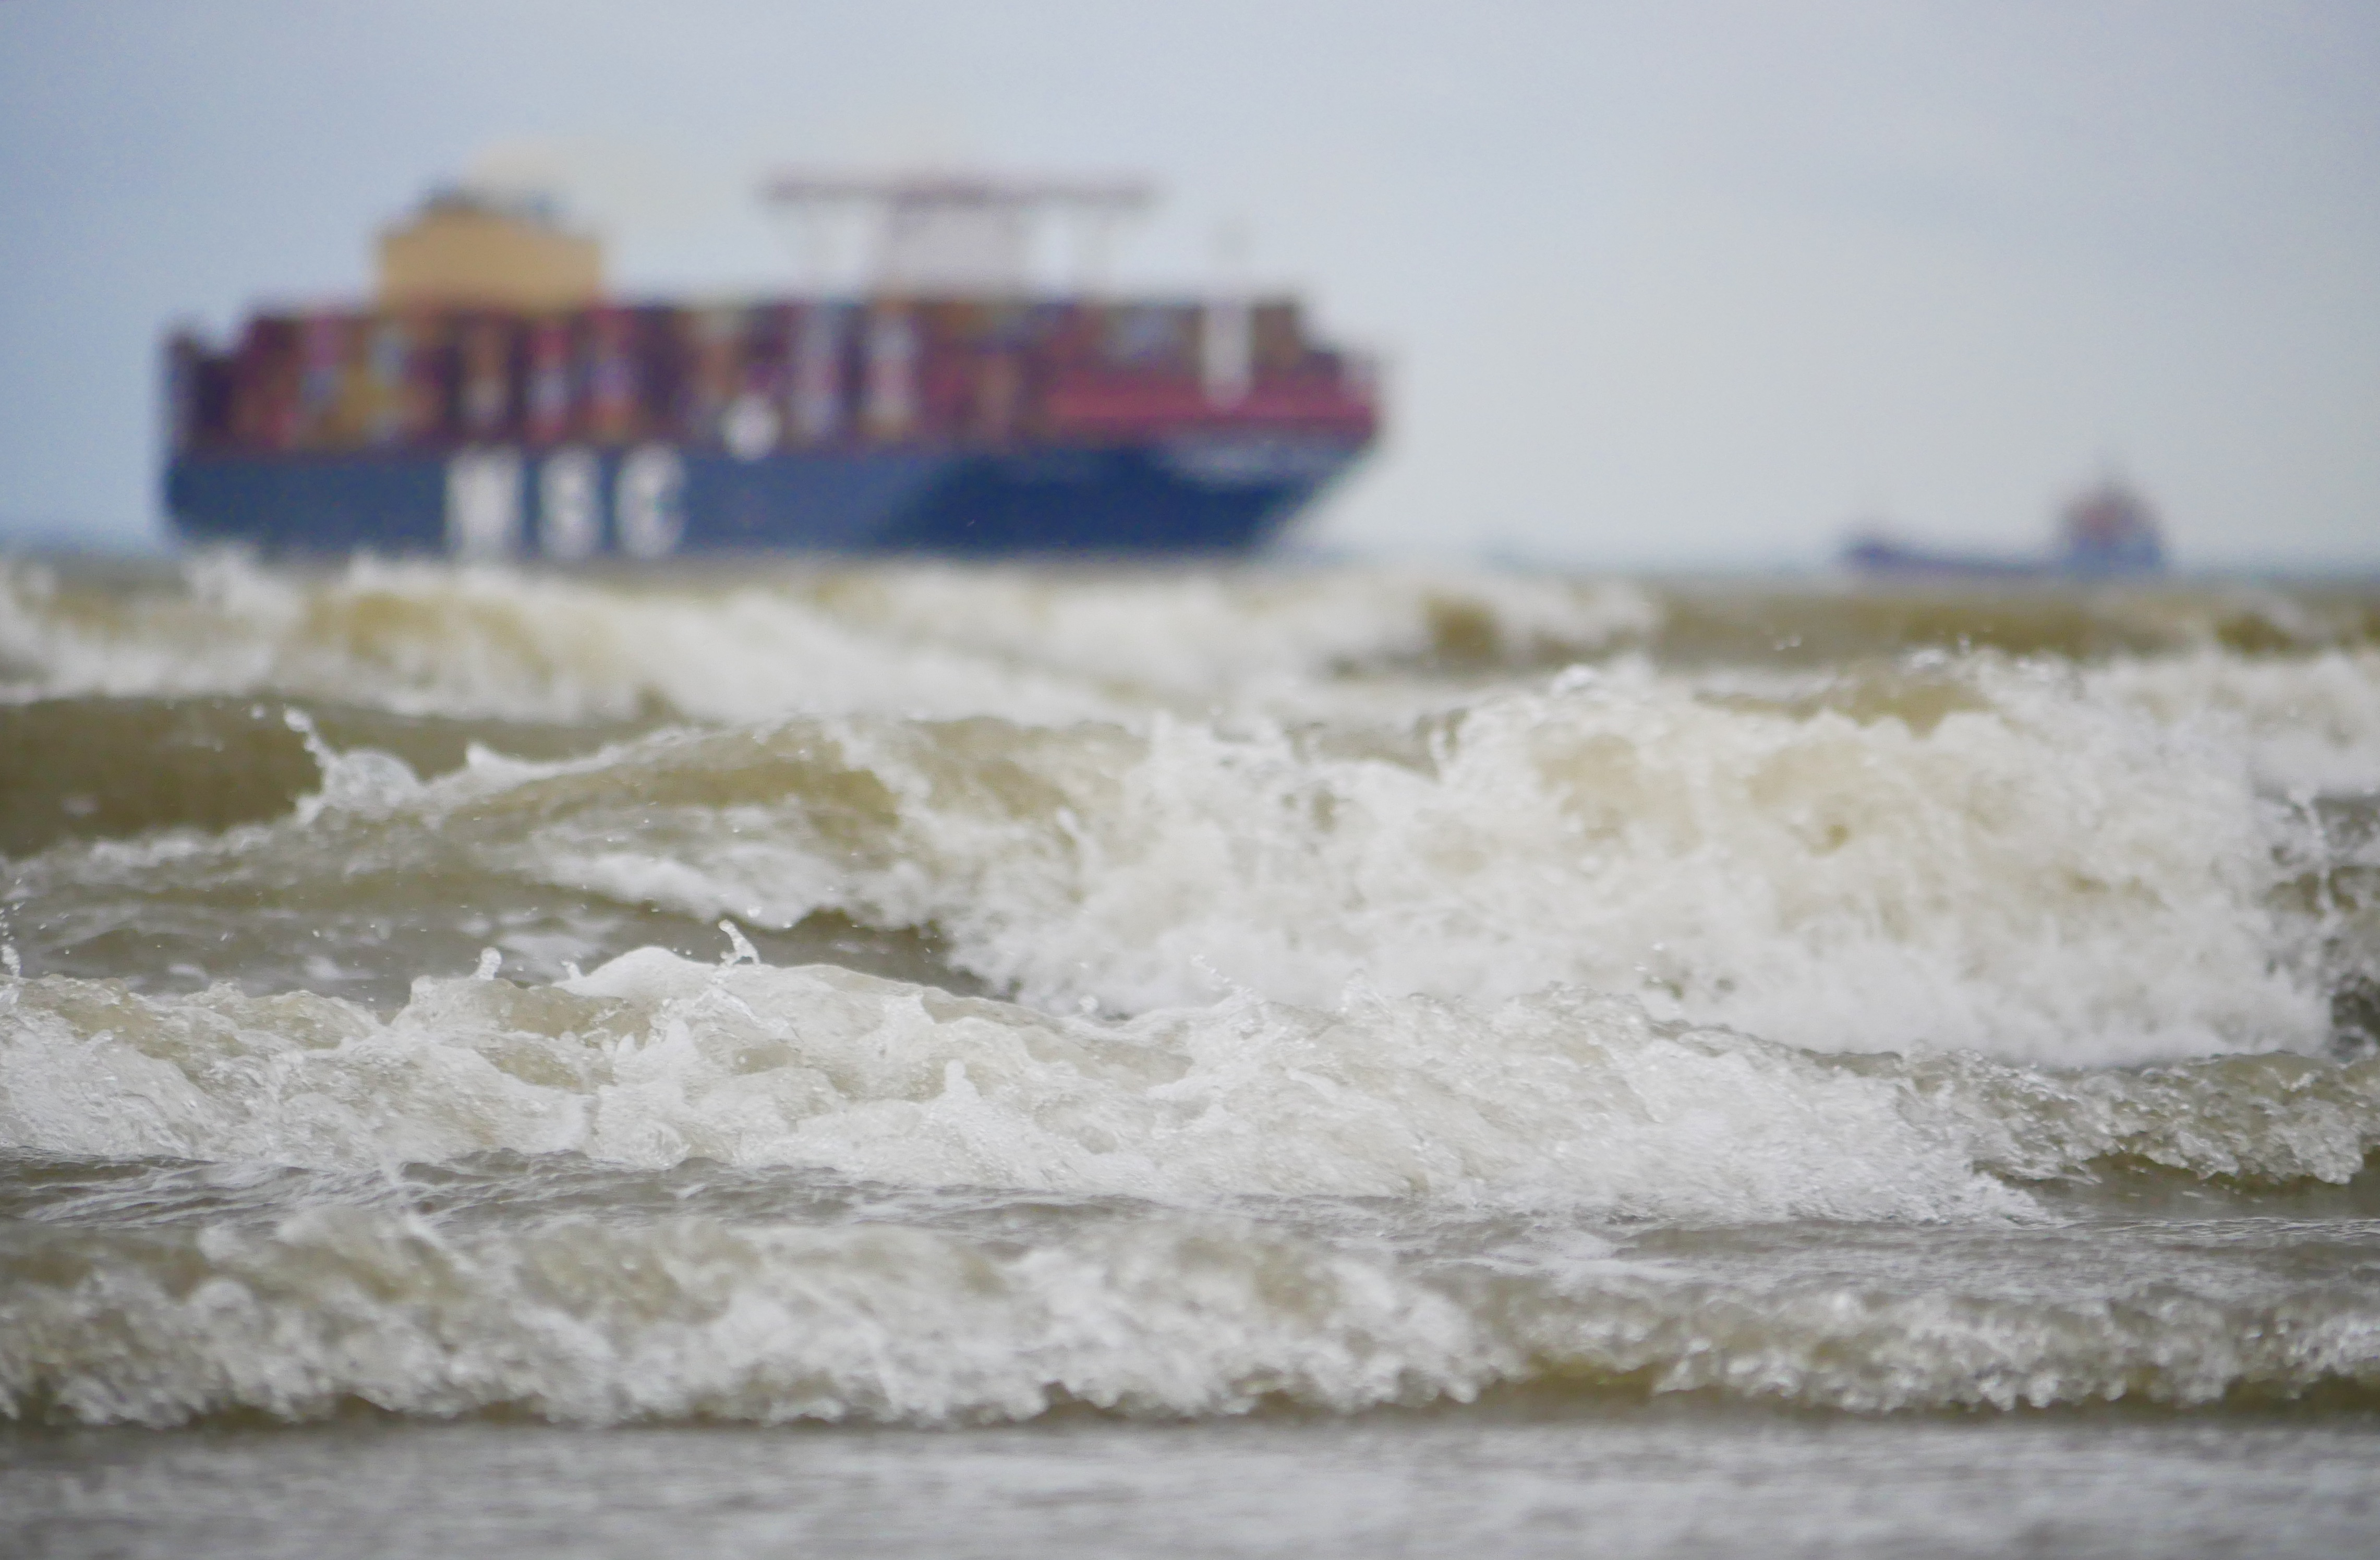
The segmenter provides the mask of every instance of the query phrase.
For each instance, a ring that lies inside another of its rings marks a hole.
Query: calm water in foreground
[[[2203,586],[2088,593],[1924,594],[1339,570],[1133,575],[902,569],[601,577],[377,565],[314,574],[223,561],[119,573],[0,562],[0,1552],[49,1555],[1244,1554],[2350,1554],[2380,1545],[2380,593]]]

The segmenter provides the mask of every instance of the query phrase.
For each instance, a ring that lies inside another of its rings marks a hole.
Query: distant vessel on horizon
[[[1855,573],[1904,577],[2036,579],[2093,579],[2150,575],[2163,573],[2167,565],[2161,526],[2152,507],[2136,492],[2110,478],[2080,493],[2061,511],[2052,550],[2045,555],[2000,555],[1960,552],[1912,545],[1872,529],[1854,535],[1842,549],[1841,561]]]

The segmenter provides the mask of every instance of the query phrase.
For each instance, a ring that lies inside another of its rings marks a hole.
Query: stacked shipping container
[[[433,308],[259,315],[230,351],[216,353],[187,335],[171,344],[176,448],[191,452],[431,450],[492,444],[622,446],[649,440],[754,458],[780,449],[889,446],[977,447],[1108,443],[1185,429],[1254,429],[1368,437],[1375,414],[1366,377],[1305,338],[1294,303],[1081,302],[927,296],[673,307],[606,305],[551,313]]]

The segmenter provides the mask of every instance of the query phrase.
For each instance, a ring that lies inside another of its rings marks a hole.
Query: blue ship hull
[[[443,553],[463,557],[630,558],[759,550],[993,556],[1060,553],[1152,556],[1245,551],[1265,543],[1362,451],[1360,441],[1246,433],[1101,447],[1041,446],[1023,451],[901,448],[767,453],[754,458],[670,445],[272,454],[195,452],[177,455],[166,471],[166,506],[182,536],[194,542],[243,544],[272,554]]]

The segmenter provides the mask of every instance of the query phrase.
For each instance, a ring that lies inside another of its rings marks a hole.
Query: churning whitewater
[[[1071,1405],[1151,1418],[1460,1405],[1517,1390],[1587,1404],[1664,1395],[1859,1412],[2125,1404],[2168,1414],[2380,1405],[2380,599],[2276,588],[1922,596],[1331,569],[1123,576],[923,568],[612,577],[368,563],[319,574],[219,559],[117,573],[0,564],[0,1410],[29,1425],[520,1413],[563,1421],[1014,1421]]]

